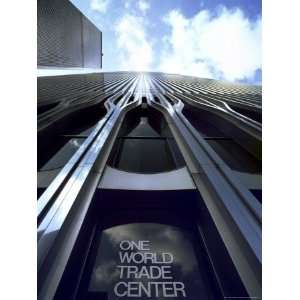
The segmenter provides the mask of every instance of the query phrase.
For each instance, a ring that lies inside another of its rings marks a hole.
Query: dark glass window
[[[37,107],[37,111],[38,115],[39,115],[47,111],[52,109],[53,108],[59,104],[57,103],[49,103],[51,104],[41,105]]]
[[[232,139],[207,139],[207,141],[210,145],[228,165],[233,169],[237,171],[252,173],[256,174],[261,173],[261,162],[258,160]]]
[[[196,190],[148,191],[99,189],[94,196],[99,201],[95,201],[83,235],[81,235],[71,257],[59,289],[56,299],[69,299],[73,293],[77,300],[92,299],[96,300],[137,299],[204,299],[217,300],[232,296],[244,298],[248,295],[244,287],[225,245],[205,204]]]
[[[262,190],[260,189],[250,189],[250,191],[256,198],[261,204],[262,202]]]
[[[72,138],[46,163],[40,170],[40,171],[44,171],[61,168],[65,165],[72,156],[79,148],[83,142],[85,138]]]
[[[53,158],[56,154],[61,155],[61,153],[72,153],[68,149],[74,148],[72,144],[75,142],[71,139],[86,138],[92,131],[105,114],[106,110],[102,104],[99,105],[88,107],[65,115],[63,118],[56,120],[45,129],[38,133],[37,145],[38,159],[37,164],[39,170]]]
[[[171,170],[175,168],[173,160],[166,140],[162,139],[132,138],[125,138],[118,141],[122,144],[119,146],[123,149],[120,152],[116,162],[116,167],[120,169],[139,173],[148,172],[152,173],[164,171]]]
[[[127,114],[121,128],[110,157],[108,164],[115,168],[130,172],[141,173],[155,173],[173,170],[184,166],[184,160],[167,124],[161,114],[153,109],[150,109],[145,106]]]
[[[134,223],[125,225],[117,226],[102,231],[101,238],[97,251],[96,257],[92,271],[88,289],[88,299],[106,299],[110,300],[125,299],[184,299],[188,300],[203,299],[215,299],[210,291],[206,281],[208,276],[206,268],[200,269],[194,248],[194,236],[192,232],[177,227],[152,223]]]
[[[185,104],[183,113],[188,120],[226,164],[232,169],[237,171],[257,174],[261,173],[261,160],[253,151],[254,148],[259,153],[259,148],[261,148],[261,144],[257,141],[255,141],[249,136],[236,126],[220,116],[211,112],[196,108]],[[254,142],[256,146],[252,148],[248,147],[250,142],[253,147]]]
[[[254,110],[238,107],[231,104],[230,106],[237,112],[247,117],[260,123],[262,122],[262,115],[261,111],[257,110]]]

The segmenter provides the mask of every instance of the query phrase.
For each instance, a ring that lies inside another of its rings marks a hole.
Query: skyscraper
[[[38,77],[38,181],[37,186],[38,206],[38,299],[95,299],[190,299],[261,299],[261,87],[244,85],[180,75],[148,72],[103,72],[97,73],[43,77]],[[67,0],[38,0],[38,67],[79,68],[99,68],[102,64],[102,33]]]
[[[165,299],[261,299],[261,87],[244,85],[172,74],[154,73],[115,72],[43,77],[38,78],[38,299]]]
[[[68,0],[37,0],[37,24],[38,28],[37,41],[37,64],[39,68],[43,67],[78,68],[93,68],[97,69],[102,67],[102,32]]]

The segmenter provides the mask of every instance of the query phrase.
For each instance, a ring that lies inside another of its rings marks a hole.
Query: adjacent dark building
[[[38,299],[45,299],[225,299],[261,299],[261,87],[243,85],[179,75],[156,73],[116,72],[44,77],[38,79]]]
[[[38,67],[83,68],[102,68],[102,32],[68,0],[37,0],[37,61]]]

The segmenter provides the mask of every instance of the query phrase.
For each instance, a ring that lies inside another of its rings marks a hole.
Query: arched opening
[[[75,111],[67,115],[50,126],[38,133],[37,142],[37,168],[38,170],[37,197],[39,197],[49,185],[73,155],[79,148],[98,123],[106,114],[106,110],[102,101],[102,103]]]
[[[154,108],[149,107],[144,102],[142,105],[128,112],[123,121],[109,158],[108,165],[114,168],[129,172],[142,173],[155,173],[164,172],[180,168],[185,165],[184,160],[169,127],[162,114]]]
[[[70,152],[68,149],[73,148],[71,144],[74,144],[74,139],[76,140],[77,144],[82,142],[91,132],[99,120],[106,114],[106,110],[102,101],[102,103],[81,109],[70,113],[61,119],[52,124],[45,129],[38,133],[37,143],[38,149],[37,164],[39,169],[43,168],[56,156],[57,159],[66,152]],[[68,148],[64,152],[63,147],[65,146]],[[47,166],[46,169],[54,168],[50,166]],[[69,141],[71,145],[67,145]],[[66,156],[70,158],[68,154]]]
[[[231,168],[236,171],[257,174],[261,174],[261,142],[248,134],[224,118],[220,117],[215,113],[209,111],[194,107],[185,103],[184,105],[183,114],[193,126],[201,135],[213,149],[224,161]]]

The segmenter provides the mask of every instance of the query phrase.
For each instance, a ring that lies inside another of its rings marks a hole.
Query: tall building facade
[[[37,64],[39,68],[43,67],[78,68],[102,68],[102,32],[68,0],[37,0]]]
[[[155,73],[113,72],[45,77],[38,77],[38,299],[45,299],[234,299],[261,299],[261,87],[244,85],[171,74]]]

